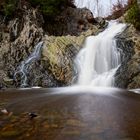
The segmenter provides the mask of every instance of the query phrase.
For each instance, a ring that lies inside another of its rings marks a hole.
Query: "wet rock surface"
[[[117,87],[124,88],[139,88],[140,86],[140,32],[136,31],[134,27],[129,25],[125,31],[117,38],[117,45],[119,50],[120,48],[122,62],[121,65],[117,71],[115,76],[116,76],[115,82],[115,86]]]
[[[12,112],[12,115],[2,114],[4,113],[0,112],[0,140],[8,140],[6,139],[14,140],[38,140],[42,139],[47,140],[112,140],[140,140],[140,113],[139,109],[140,105],[140,95],[130,92],[123,90],[114,89],[110,89],[98,90],[94,89],[90,92],[80,88],[77,90],[68,89],[64,92],[64,90],[57,88],[59,89],[48,89],[12,90],[0,92],[0,100],[2,101],[0,104],[0,109],[6,108],[8,112]],[[31,119],[30,113],[38,115]]]
[[[42,21],[39,22],[36,20],[38,12],[36,10],[32,9],[25,9],[23,15],[14,19],[13,19],[7,23],[7,26],[4,22],[3,25],[4,26],[1,30],[2,35],[2,39],[0,43],[0,53],[1,51],[0,60],[0,79],[1,83],[0,84],[4,86],[2,87],[14,87],[18,86],[18,82],[17,84],[15,80],[14,73],[15,73],[17,68],[23,60],[27,58],[29,54],[33,51],[34,47],[34,45],[38,43],[42,38],[43,34],[43,31],[41,27],[40,26],[42,23]],[[13,80],[13,83],[11,84],[4,81],[10,81]]]

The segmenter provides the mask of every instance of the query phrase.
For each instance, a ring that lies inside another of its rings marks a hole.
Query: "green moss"
[[[61,12],[63,8],[65,8],[68,4],[70,0],[30,0],[31,4],[34,6],[38,6],[41,12],[46,16],[52,16],[50,17],[55,16]]]
[[[70,4],[74,3],[72,1],[74,0],[29,0],[28,2],[34,7],[38,7],[40,11],[44,16],[53,17],[57,15],[65,8]],[[0,10],[1,11],[3,12],[5,16],[12,16],[18,8],[17,5],[22,1],[18,0],[3,0],[3,1],[2,5],[0,2],[0,6],[4,7],[1,9]]]
[[[129,9],[126,18],[125,16],[125,20],[129,23],[133,24],[136,29],[140,30],[140,11],[139,7],[137,3],[135,3],[135,5],[134,3],[130,9]]]
[[[3,4],[3,9],[1,9],[3,12],[5,16],[12,16],[14,12],[16,9],[16,5],[18,0],[5,0]]]
[[[20,135],[21,134],[17,131],[13,130],[9,131],[5,131],[0,133],[1,137],[6,137],[4,138],[8,137],[6,138],[11,137],[15,137]]]

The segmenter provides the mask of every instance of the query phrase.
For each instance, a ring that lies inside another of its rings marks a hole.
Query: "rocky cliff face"
[[[126,29],[117,39],[118,48],[122,50],[122,63],[118,70],[117,71],[116,75],[115,84],[116,87],[132,89],[130,88],[140,88],[140,31],[136,30],[133,25],[129,24],[128,25]],[[120,23],[121,22],[126,23],[126,18],[128,14],[128,12],[126,12],[123,16],[119,18]]]
[[[127,29],[117,38],[117,43],[118,48],[122,50],[122,63],[118,70],[117,70],[115,82],[116,85],[115,86],[122,88],[130,88],[128,89],[135,88],[139,88],[140,86],[140,32],[136,31],[136,30],[132,25],[128,25]]]
[[[57,36],[68,35],[76,35],[74,36],[80,35],[80,33],[88,30],[93,28],[93,24],[95,25],[97,23],[93,16],[93,15],[88,9],[84,8],[80,9],[81,8],[75,8],[69,7],[61,13],[62,14],[58,16],[52,21],[54,22],[50,22],[46,21],[46,25],[44,27],[45,30],[47,35],[53,35]]]
[[[1,29],[0,33],[1,33],[0,52],[1,52],[0,59],[1,60],[0,67],[0,77],[1,85],[4,86],[8,85],[11,87],[16,86],[16,83],[14,78],[14,74],[16,70],[16,69],[21,62],[22,61],[32,52],[34,45],[40,41],[42,39],[43,35],[43,31],[41,27],[41,25],[42,21],[38,21],[37,18],[39,16],[37,11],[33,9],[27,9],[27,7],[25,7],[23,15],[21,17],[17,17],[7,22],[9,23],[1,23]]]
[[[78,52],[86,36],[97,33],[105,22],[95,22],[93,17],[90,11],[86,9],[81,9],[75,10],[77,9],[68,8],[66,14],[62,13],[61,18],[65,21],[63,25],[58,24],[52,25],[49,29],[49,25],[45,28],[44,21],[42,16],[37,10],[27,6],[23,6],[22,13],[10,20],[6,22],[2,20],[0,27],[0,53],[1,51],[0,60],[0,87],[20,87],[24,78],[23,73],[17,72],[22,63],[27,59],[34,50],[36,45],[41,41],[43,41],[43,47],[41,51],[41,58],[35,61],[32,61],[26,72],[27,80],[27,86],[32,86],[53,87],[62,86],[71,84],[74,73],[73,66],[73,60]],[[53,27],[55,30],[55,25],[58,28],[56,33],[60,31],[62,36],[48,36],[48,34],[53,34]],[[71,14],[71,11],[74,11],[74,14]],[[58,22],[62,22],[59,18]],[[5,18],[1,16],[3,20]],[[70,16],[67,15],[69,12]],[[69,36],[65,33],[70,34]],[[48,30],[46,33],[46,28]],[[75,24],[71,24],[71,22]]]

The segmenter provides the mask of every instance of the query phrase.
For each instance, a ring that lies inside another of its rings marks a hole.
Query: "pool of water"
[[[88,140],[140,140],[140,95],[130,91],[112,88],[73,87],[67,88],[41,89],[16,89],[18,90],[13,89],[2,91],[0,91],[0,108],[5,108],[13,114],[7,115],[0,113],[0,139],[3,140],[7,139],[14,140],[22,139],[23,140]],[[38,116],[32,119],[28,116],[30,112],[34,112]]]

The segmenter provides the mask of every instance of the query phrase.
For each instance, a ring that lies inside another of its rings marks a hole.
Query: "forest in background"
[[[52,20],[59,15],[63,11],[68,7],[75,7],[74,2],[74,0],[35,0],[0,0],[0,14],[4,15],[7,19],[10,18],[14,17],[16,12],[22,11],[22,5],[24,5],[24,3],[28,3],[28,5],[34,7],[34,8],[38,8],[44,17],[44,19],[48,19],[48,17],[50,21]],[[126,4],[124,4],[124,1],[120,0],[118,0],[116,4],[112,6],[111,10],[111,14],[104,19],[108,19],[106,20],[116,19],[120,17],[126,13],[128,10],[127,15],[125,18],[126,22],[133,24],[139,31],[140,29],[140,9],[137,0],[128,0]],[[97,11],[99,14],[101,10],[102,12],[102,8],[99,4],[99,0],[96,0],[95,4],[97,5]],[[112,2],[112,0],[110,0],[110,5]]]

